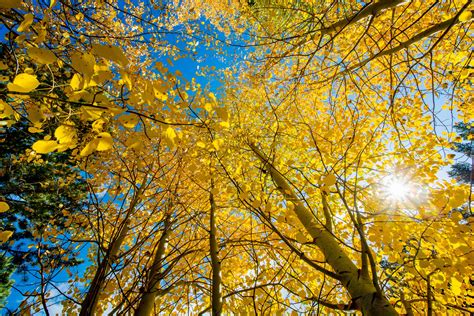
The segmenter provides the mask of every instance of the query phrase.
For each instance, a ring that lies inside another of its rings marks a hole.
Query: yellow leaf
[[[204,142],[200,141],[199,140],[196,144],[197,146],[201,148],[205,148],[206,146],[206,144]]]
[[[256,199],[251,202],[252,207],[257,208],[259,208],[262,202],[260,200]]]
[[[8,241],[12,235],[14,233],[11,231],[6,230],[8,231],[0,231],[0,242],[4,243]]]
[[[17,29],[18,32],[23,32],[29,28],[29,27],[33,22],[34,17],[33,14],[29,13],[24,16],[24,19],[20,25]]]
[[[129,128],[133,128],[137,125],[139,120],[138,116],[133,114],[128,114],[130,115],[124,115],[119,117],[118,120],[124,127]]]
[[[33,123],[36,127],[41,127],[41,123],[44,119],[45,118],[41,110],[38,106],[33,106],[27,110],[28,116],[28,118],[32,124]]]
[[[95,139],[91,141],[81,150],[80,155],[81,156],[83,157],[88,156],[93,153],[96,149],[98,145],[98,141],[99,140]]]
[[[99,133],[100,132],[102,132],[103,127],[106,122],[104,119],[98,119],[92,123],[92,126],[93,130]]]
[[[70,82],[70,86],[74,89],[72,90],[78,90],[82,89],[83,82],[81,77],[80,74],[75,73]]]
[[[32,145],[32,149],[37,153],[42,154],[46,154],[52,152],[57,148],[58,144],[56,141],[50,140],[38,140]]]
[[[465,22],[470,20],[472,17],[472,12],[470,11],[464,11],[459,17],[459,21],[461,22]]]
[[[295,235],[295,240],[296,238],[297,242],[302,243],[306,243],[308,241],[305,235],[301,232],[297,232],[296,237]]]
[[[34,47],[30,47],[29,49],[28,47],[28,55],[33,59],[39,63],[44,64],[50,64],[55,62],[57,58],[56,57],[53,52],[47,49]]]
[[[168,96],[160,91],[159,91],[155,89],[154,92],[155,97],[159,100],[163,102],[167,100],[168,98]]]
[[[209,93],[209,97],[213,100],[212,101],[216,103],[217,102],[216,97],[214,94],[215,93],[210,92],[212,93]]]
[[[40,44],[44,42],[46,38],[47,33],[46,29],[42,28],[36,32],[38,32],[38,33],[34,42],[37,44]],[[59,61],[58,60],[58,64],[61,68],[62,67],[61,64],[63,62]]]
[[[144,145],[143,141],[139,140],[138,140],[135,138],[128,138],[125,144],[126,145],[128,149],[133,149],[139,151],[143,150],[144,149]]]
[[[4,70],[8,69],[8,65],[6,64],[2,61],[0,61],[0,70]]]
[[[94,73],[94,71],[95,59],[93,55],[88,53],[83,54],[79,53],[76,53],[71,56],[71,61],[73,68],[86,77],[87,79],[86,81],[90,80],[90,79]]]
[[[18,8],[21,6],[22,0],[4,0],[0,1],[0,8],[5,9],[11,9]]]
[[[28,130],[31,133],[40,133],[44,131],[44,130],[39,128],[33,127],[29,127]]]
[[[0,204],[0,213],[1,213],[5,212],[9,210],[9,205],[5,202],[1,201]]]
[[[225,128],[229,128],[230,127],[230,123],[226,121],[222,121],[224,122],[220,122],[219,125]]]
[[[22,92],[27,93],[37,88],[40,84],[36,77],[36,76],[25,73],[21,73],[23,74],[18,74],[14,79],[13,83],[9,83],[7,86],[9,90],[9,91]]]
[[[219,118],[224,121],[228,121],[229,117],[229,115],[226,109],[221,107],[217,108],[216,107],[216,112]]]
[[[271,211],[273,206],[271,202],[269,202],[265,204],[265,211],[268,215]]]
[[[429,265],[429,261],[427,260],[419,260],[419,262],[418,262],[420,267],[423,269],[427,268]]]
[[[278,215],[276,218],[277,222],[282,223],[286,223],[286,217],[283,215]]]
[[[97,56],[116,62],[122,66],[126,66],[128,63],[128,61],[121,48],[115,46],[107,45],[94,44],[92,45],[93,51]]]
[[[167,143],[169,147],[174,147],[175,143],[175,140],[177,136],[175,131],[172,127],[168,127],[163,133],[164,138]]]
[[[113,74],[111,71],[107,70],[99,70],[97,71],[96,71],[93,77],[94,81],[100,84],[108,80],[112,79],[114,75]]]
[[[96,149],[98,151],[105,151],[111,149],[113,144],[113,140],[110,134],[106,132],[102,132],[101,134],[100,132],[96,138],[98,141],[98,143]]]
[[[126,110],[126,108],[114,107],[110,107],[106,110],[110,113],[114,115],[116,115],[124,113]]]
[[[462,288],[461,290],[462,283],[458,281],[455,277],[452,277],[450,282],[450,286],[451,290],[455,296],[457,296],[461,294]]]
[[[104,111],[103,109],[91,107],[89,106],[82,106],[80,110],[81,110],[81,119],[86,120],[94,120],[99,119]]]
[[[329,174],[324,178],[323,183],[327,186],[329,187],[330,186],[334,185],[336,182],[336,178],[334,174],[331,173]]]
[[[10,116],[14,114],[14,110],[13,109],[9,104],[2,100],[0,100],[0,118],[5,118]]]
[[[57,152],[63,152],[67,150],[68,149],[76,147],[75,143],[64,143],[62,144],[58,144],[57,148]]]
[[[133,86],[129,75],[125,70],[121,69],[119,72],[121,76],[121,80],[119,81],[123,84],[126,84],[129,90],[131,91]]]
[[[212,113],[211,112],[213,108],[212,104],[210,103],[205,103],[204,108],[208,113]]]
[[[75,143],[76,137],[77,135],[76,130],[73,126],[69,126],[73,124],[71,123],[67,123],[70,125],[61,125],[55,130],[54,135],[60,144]]]
[[[215,139],[212,143],[213,147],[217,150],[219,150],[222,145],[224,144],[224,140],[222,139]]]

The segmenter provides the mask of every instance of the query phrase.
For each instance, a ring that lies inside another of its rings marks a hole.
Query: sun
[[[395,175],[391,175],[386,177],[383,182],[383,186],[382,190],[383,190],[387,198],[395,202],[398,201],[403,201],[407,200],[410,196],[413,190],[412,186],[406,178]]]

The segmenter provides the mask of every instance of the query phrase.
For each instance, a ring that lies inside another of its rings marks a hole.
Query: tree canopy
[[[11,312],[78,315],[132,314],[137,315],[180,314],[344,314],[351,311],[364,315],[473,314],[472,181],[457,181],[442,174],[456,161],[452,149],[472,157],[474,112],[472,90],[472,1],[349,1],[273,0],[225,1],[3,0],[0,4],[2,59],[0,66],[0,119],[2,154],[8,148],[0,175],[11,177],[0,189],[0,216],[36,224],[25,240],[14,234],[22,229],[13,220],[0,222],[1,249],[12,249],[21,242],[33,255],[27,262],[34,280],[22,290],[16,283],[12,291],[22,304],[7,305]],[[38,195],[43,201],[29,214],[17,206]],[[12,253],[6,252],[1,258],[8,278]]]

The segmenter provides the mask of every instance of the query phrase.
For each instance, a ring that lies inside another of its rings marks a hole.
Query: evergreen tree
[[[456,123],[455,128],[459,136],[457,140],[453,145],[453,150],[463,155],[457,162],[453,164],[450,171],[448,172],[450,176],[454,178],[458,181],[466,183],[473,183],[474,181],[473,168],[472,170],[474,159],[474,122],[470,124],[462,123]]]
[[[6,201],[10,207],[8,211],[0,214],[0,229],[14,232],[9,242],[0,244],[0,249],[4,252],[0,261],[0,275],[2,286],[0,290],[0,303],[9,294],[8,288],[13,284],[8,279],[14,269],[18,272],[26,272],[36,265],[39,257],[37,248],[28,248],[27,245],[38,241],[38,232],[49,230],[53,227],[57,229],[62,229],[66,227],[67,218],[61,214],[66,211],[72,213],[79,211],[84,206],[86,187],[85,183],[81,178],[78,170],[69,161],[66,153],[52,153],[38,160],[35,153],[28,149],[37,140],[44,136],[40,134],[32,134],[28,132],[28,122],[21,120],[19,122],[0,131],[2,141],[0,159],[0,199]],[[67,249],[63,241],[55,243],[48,241],[43,243],[40,251],[42,257],[47,255],[48,261],[55,262],[56,266],[69,266],[79,264],[78,260],[72,256],[66,259]]]
[[[12,275],[15,269],[11,262],[11,258],[7,256],[5,252],[0,255],[0,309],[5,307],[6,298],[10,295],[10,289],[13,283],[11,279],[11,275]]]

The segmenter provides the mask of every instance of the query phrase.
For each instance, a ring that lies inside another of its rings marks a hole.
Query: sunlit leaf
[[[104,111],[103,109],[89,106],[83,106],[80,108],[82,116],[80,117],[84,120],[95,120],[99,119]]]
[[[91,140],[93,141],[88,142],[80,152],[80,156],[85,157],[91,155],[96,149],[98,145],[98,140],[96,139]]]
[[[166,142],[169,147],[174,147],[175,145],[175,140],[177,136],[175,131],[172,127],[168,127],[163,133],[163,136]]]
[[[27,93],[32,91],[38,87],[40,83],[39,82],[36,77],[36,76],[30,74],[24,73],[17,75],[14,79],[13,83],[9,83],[7,86],[9,90],[9,91],[16,92],[20,92]]]
[[[75,73],[77,74],[74,74],[72,78],[71,77],[70,85],[74,90],[78,90],[82,89],[83,83],[83,81],[80,75],[80,74]]]
[[[212,144],[215,149],[215,150],[219,150],[224,143],[224,140],[220,138],[219,139],[215,139],[212,143]]]
[[[142,140],[138,140],[134,138],[128,138],[125,144],[126,145],[128,149],[133,149],[137,151],[140,151],[144,149],[144,143]]]
[[[50,140],[38,140],[32,145],[32,149],[36,152],[40,154],[46,154],[52,152],[57,149],[58,144],[56,141]]]
[[[224,122],[220,122],[219,125],[225,128],[229,128],[230,127],[230,123],[226,121],[222,121]]]
[[[138,116],[133,114],[128,114],[130,115],[123,115],[119,117],[119,121],[124,127],[129,128],[133,128],[137,125],[139,120]]]
[[[328,174],[323,180],[323,183],[327,186],[329,187],[330,186],[334,185],[336,182],[336,178],[334,174],[332,173]]]
[[[61,125],[55,130],[54,135],[60,144],[71,143],[75,143],[77,135],[76,130],[72,125],[71,127],[72,123],[68,121],[68,125]]]
[[[30,133],[40,133],[44,131],[45,130],[32,126],[34,127],[29,127],[28,130]]]
[[[93,55],[89,53],[76,53],[71,56],[71,60],[73,68],[86,77],[90,79],[94,73],[94,71],[95,59]]]
[[[213,106],[211,103],[205,103],[204,108],[208,113],[212,112]]]
[[[96,149],[98,151],[104,151],[109,150],[112,148],[113,144],[113,140],[110,134],[106,132],[102,132],[101,134],[100,132],[96,138],[98,141],[98,143]]]
[[[99,133],[102,132],[104,126],[106,122],[104,119],[98,119],[92,123],[92,126],[93,130]]]
[[[3,231],[4,230],[0,231],[0,242],[3,243],[7,242],[13,234],[13,232],[11,231],[7,231],[9,230]]]
[[[464,11],[459,17],[459,21],[461,22],[465,22],[470,20],[471,19],[473,14],[472,15],[472,11]]]
[[[10,207],[9,206],[6,202],[2,201],[0,201],[0,213],[2,213],[8,211]]]
[[[109,45],[94,44],[92,45],[94,53],[98,56],[108,59],[117,63],[121,65],[121,66],[125,66],[129,63],[125,55],[122,51],[122,49],[118,47]]]
[[[29,47],[28,49],[28,53],[30,57],[39,63],[44,64],[49,64],[54,63],[57,59],[53,52],[45,48]]]
[[[300,232],[297,232],[295,238],[299,243],[306,243],[308,241],[304,233]]]
[[[33,14],[29,13],[23,16],[24,19],[17,29],[18,32],[23,32],[27,30],[33,22],[34,18]],[[2,1],[3,3],[3,0]]]
[[[14,110],[13,109],[9,104],[2,100],[0,100],[0,118],[4,118],[9,117],[14,114]]]

